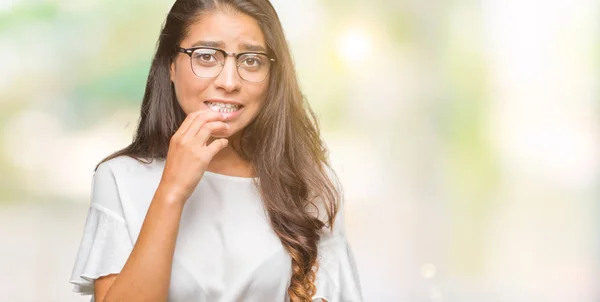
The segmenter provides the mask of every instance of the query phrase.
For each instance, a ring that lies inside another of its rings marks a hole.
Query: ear
[[[170,65],[170,78],[171,82],[173,82],[174,84],[175,72],[175,63],[173,60]]]

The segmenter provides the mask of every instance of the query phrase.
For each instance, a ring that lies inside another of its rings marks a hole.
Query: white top
[[[291,276],[291,258],[270,226],[259,194],[251,178],[228,176],[207,171],[186,203],[183,210],[174,255],[168,302],[224,301],[289,301],[287,291]],[[165,160],[155,160],[150,164],[144,164],[130,157],[121,156],[102,163],[95,172],[92,181],[91,202],[81,242],[70,280],[74,287],[73,291],[85,295],[93,295],[95,279],[113,273],[120,273],[137,239],[144,219],[161,177]],[[316,277],[316,294],[312,301],[319,301],[323,298],[330,302],[347,301],[362,301],[360,286],[355,261],[344,232],[343,207],[341,207],[333,231],[325,227],[318,246],[319,268]]]

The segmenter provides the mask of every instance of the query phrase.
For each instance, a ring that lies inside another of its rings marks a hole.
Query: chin
[[[237,133],[237,130],[233,129],[230,128],[230,129],[220,132],[214,133],[213,132],[212,137],[217,138],[229,138],[233,136],[233,135]]]
[[[230,131],[226,131],[226,132],[213,133],[211,136],[214,138],[228,138],[232,135],[228,132]]]

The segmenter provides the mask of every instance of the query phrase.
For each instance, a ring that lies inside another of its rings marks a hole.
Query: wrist
[[[178,190],[167,186],[161,183],[158,187],[155,194],[154,198],[158,200],[159,202],[164,203],[170,205],[179,205],[183,206],[187,197]]]

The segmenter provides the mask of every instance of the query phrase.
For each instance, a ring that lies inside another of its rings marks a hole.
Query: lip
[[[210,102],[223,103],[228,104],[237,105],[241,107],[243,107],[243,104],[237,101],[233,100],[220,99],[216,98],[212,98],[210,99],[206,99],[204,103]]]

